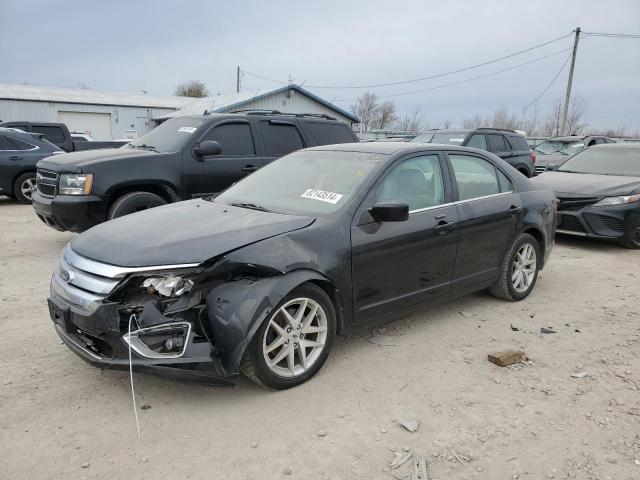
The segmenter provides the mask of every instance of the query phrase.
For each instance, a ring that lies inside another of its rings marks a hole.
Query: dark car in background
[[[45,122],[10,121],[0,123],[0,127],[14,128],[27,132],[37,133],[66,152],[90,150],[104,148],[117,148],[129,142],[119,140],[99,141],[87,141],[86,136],[78,138],[74,137],[74,133],[70,132],[67,126],[63,123]]]
[[[15,197],[20,203],[30,204],[32,192],[36,187],[36,165],[38,161],[49,156],[64,153],[61,149],[44,139],[42,135],[27,133],[14,129],[0,127],[0,195]]]
[[[152,209],[106,222],[74,238],[66,247],[52,279],[49,306],[56,331],[66,345],[82,359],[102,368],[139,369],[170,375],[231,381],[241,372],[261,385],[281,389],[297,386],[312,377],[327,359],[336,334],[347,333],[358,324],[391,318],[404,308],[443,301],[487,288],[498,298],[516,302],[529,296],[553,246],[556,217],[554,192],[533,183],[496,156],[476,149],[448,145],[372,142],[317,147],[289,154],[230,187],[222,194]]]
[[[145,135],[117,149],[106,149],[71,153],[40,162],[38,166],[38,189],[33,195],[35,212],[44,223],[57,230],[81,232],[101,222],[139,211],[182,200],[219,193],[238,180],[290,152],[311,146],[358,141],[356,135],[348,125],[325,115],[269,113],[258,111],[242,113],[212,114],[171,118]]]
[[[478,128],[474,129],[438,129],[430,130],[414,138],[411,142],[422,143],[435,143],[473,147],[488,151],[500,157],[527,177],[532,177],[535,172],[535,165],[536,159],[535,155],[529,147],[524,136],[512,130],[492,128]]]
[[[556,170],[543,173],[536,181],[555,191],[560,202],[558,208],[558,233],[615,240],[629,248],[640,249],[640,144],[614,144],[593,146],[574,155]]]
[[[554,170],[561,165],[571,156],[586,148],[596,145],[615,143],[614,139],[604,136],[591,135],[579,136],[574,135],[570,136],[551,137],[540,143],[536,146],[534,150],[537,155],[537,159],[535,169],[537,175],[547,170]]]

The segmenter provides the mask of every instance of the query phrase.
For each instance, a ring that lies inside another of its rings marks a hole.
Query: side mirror
[[[196,157],[200,158],[208,156],[213,156],[218,155],[222,152],[222,148],[219,142],[215,141],[206,140],[201,142],[193,147],[193,152]]]
[[[382,222],[387,222],[404,221],[408,220],[409,214],[409,206],[406,202],[392,201],[386,202],[379,202],[369,209],[369,213],[375,221]]]

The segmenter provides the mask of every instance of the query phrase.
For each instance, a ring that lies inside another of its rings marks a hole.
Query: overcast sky
[[[569,33],[578,25],[586,32],[640,33],[640,0],[418,1],[239,1],[92,1],[0,0],[0,82],[74,87],[84,84],[96,90],[140,93],[143,89],[156,96],[171,95],[176,84],[191,79],[203,80],[213,94],[234,92],[237,64],[248,71],[279,80],[312,85],[364,85],[395,82],[447,72],[503,56]],[[589,37],[580,40],[575,73],[573,93],[587,97],[590,107],[586,120],[594,127],[618,126],[629,122],[634,129],[640,127],[640,39]],[[451,87],[393,97],[400,114],[421,105],[425,120],[434,126],[446,118],[457,124],[477,113],[486,116],[503,107],[517,114],[545,89],[569,55],[567,51],[504,73]],[[485,67],[422,82],[370,89],[381,97],[444,85],[501,70],[570,48],[573,40],[568,38],[547,46]],[[308,89],[348,110],[352,100],[367,89]],[[554,97],[563,96],[569,68],[565,69],[545,96],[536,103],[541,116],[545,116]],[[279,85],[246,75],[242,87],[268,89]]]

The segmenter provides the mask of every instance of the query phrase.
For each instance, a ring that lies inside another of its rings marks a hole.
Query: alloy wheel
[[[36,186],[36,181],[34,177],[30,177],[30,178],[25,179],[20,186],[20,188],[22,195],[26,198],[30,200],[32,196],[32,191],[35,190]]]
[[[327,338],[328,324],[326,314],[321,305],[313,299],[303,297],[290,300],[278,309],[270,319],[262,340],[262,351],[267,367],[275,374],[281,377],[290,378],[297,377],[303,374],[311,368],[321,355],[325,347]]]
[[[529,243],[524,243],[518,250],[513,260],[511,281],[512,280],[512,287],[519,293],[524,293],[529,289],[535,277],[537,265],[536,252],[534,246]]]

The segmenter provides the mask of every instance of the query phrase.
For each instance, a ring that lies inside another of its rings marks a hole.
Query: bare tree
[[[542,132],[544,136],[556,136],[560,134],[562,111],[562,107],[563,103],[560,98],[555,98],[553,101],[551,110],[545,119],[542,128]]]
[[[451,128],[452,122],[452,121],[445,119],[440,125],[442,126],[440,127],[446,129]]]
[[[350,107],[353,113],[360,121],[363,131],[370,131],[375,125],[376,120],[378,116],[379,107],[376,95],[369,92],[366,92],[357,99],[355,104]]]
[[[396,109],[395,104],[391,101],[385,101],[379,106],[376,120],[377,128],[382,129],[391,125],[397,118],[396,113]]]
[[[468,129],[473,129],[482,127],[484,124],[484,122],[482,118],[479,114],[477,114],[473,117],[465,120],[463,120],[462,125],[463,123],[463,128]]]
[[[589,108],[589,104],[585,97],[577,95],[572,98],[569,105],[569,110],[567,118],[567,135],[580,134],[589,124],[583,121],[585,115]]]
[[[418,105],[409,113],[405,113],[401,118],[399,118],[395,125],[395,129],[405,132],[419,133],[428,127],[425,123],[422,113],[422,107]]]
[[[180,84],[175,88],[174,95],[179,96],[199,98],[208,96],[209,92],[205,84],[198,80],[193,80]]]

